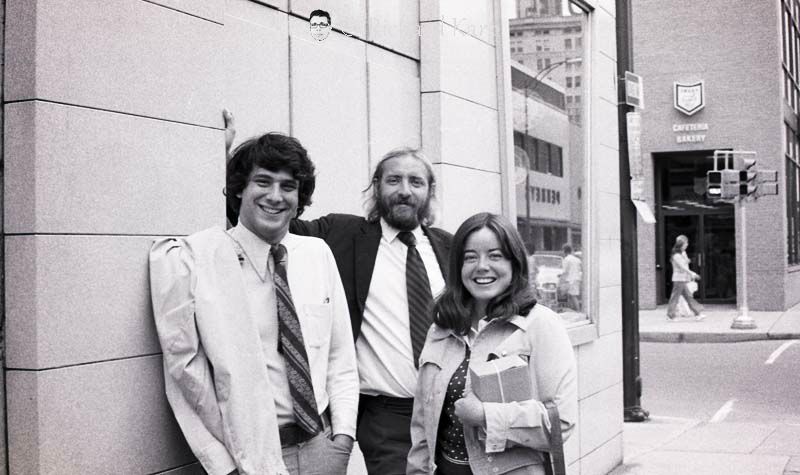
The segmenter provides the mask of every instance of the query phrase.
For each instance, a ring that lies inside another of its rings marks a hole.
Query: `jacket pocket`
[[[309,347],[314,348],[319,348],[329,342],[332,330],[332,309],[330,304],[304,304],[301,309],[304,319],[301,319],[301,327],[305,344]]]

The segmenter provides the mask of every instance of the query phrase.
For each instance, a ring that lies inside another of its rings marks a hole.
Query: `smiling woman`
[[[480,319],[510,318],[514,315],[526,315],[535,302],[528,280],[528,265],[524,245],[519,234],[505,217],[488,213],[479,213],[465,220],[456,232],[451,249],[449,275],[462,277],[449,283],[436,303],[434,311],[434,321],[439,326],[452,329],[461,334],[467,334],[471,327],[477,328]]]
[[[449,263],[451,278],[434,307],[434,324],[428,334],[419,361],[419,371],[411,426],[412,447],[409,453],[407,474],[430,473],[433,465],[437,474],[448,475],[507,473],[545,474],[543,451],[550,451],[549,430],[541,421],[549,419],[543,401],[557,401],[562,433],[569,435],[577,415],[577,372],[572,347],[561,319],[550,309],[535,303],[528,281],[528,265],[523,241],[509,220],[499,215],[480,213],[467,219],[454,234]],[[531,383],[513,382],[524,387],[530,399],[481,400],[466,385],[467,373],[475,364],[506,356],[527,370]],[[427,439],[435,434],[436,440]]]
[[[512,274],[512,267],[511,262],[504,252],[496,234],[490,229],[485,227],[471,233],[466,241],[464,251],[464,260],[461,272],[461,278],[466,290],[475,298],[473,317],[482,318],[490,301],[500,295],[507,290],[511,282]]]

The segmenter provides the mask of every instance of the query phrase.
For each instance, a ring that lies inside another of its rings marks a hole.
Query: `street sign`
[[[640,76],[628,71],[625,71],[624,83],[625,87],[626,104],[640,109],[644,109],[642,79]]]

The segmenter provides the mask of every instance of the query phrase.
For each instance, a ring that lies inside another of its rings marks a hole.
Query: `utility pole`
[[[649,413],[641,407],[642,380],[640,375],[639,342],[638,262],[637,255],[637,211],[631,199],[631,188],[630,183],[631,173],[628,152],[627,113],[633,111],[633,107],[626,104],[625,83],[625,71],[633,72],[633,56],[630,0],[615,0],[617,25],[616,32],[617,56],[619,151],[621,255],[623,372],[624,418],[626,422],[641,422],[649,417]]]

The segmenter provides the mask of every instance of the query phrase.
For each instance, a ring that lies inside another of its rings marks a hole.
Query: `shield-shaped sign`
[[[705,104],[704,99],[704,80],[693,84],[683,84],[676,82],[674,84],[674,107],[685,114],[691,116],[703,108]]]

